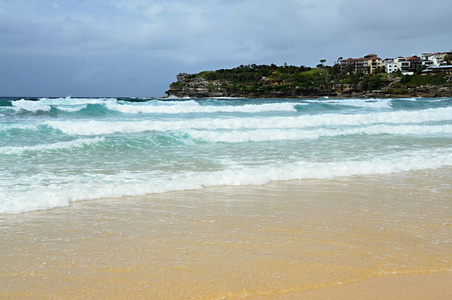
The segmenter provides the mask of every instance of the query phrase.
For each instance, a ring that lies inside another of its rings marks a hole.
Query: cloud
[[[338,10],[341,16],[347,23],[347,29],[352,34],[368,35],[370,38],[379,39],[391,39],[395,38],[399,39],[420,38],[424,39],[436,35],[445,35],[450,37],[451,32],[452,20],[450,16],[450,11],[452,11],[452,2],[441,0],[432,0],[427,2],[418,0],[404,1],[377,0],[361,1],[356,0],[352,1],[344,1],[339,5]],[[445,39],[443,43],[448,43]]]
[[[384,57],[389,56],[418,54],[422,51],[451,51],[448,41],[452,40],[452,19],[449,15],[452,10],[452,1],[432,0],[427,3],[416,0],[391,1],[387,0],[213,0],[93,0],[89,1],[73,0],[46,0],[38,1],[16,0],[2,0],[0,7],[0,61],[14,58],[16,65],[40,59],[42,65],[63,62],[74,73],[58,70],[63,74],[81,86],[98,90],[112,88],[107,82],[115,82],[115,89],[130,89],[128,85],[117,82],[116,77],[128,82],[127,78],[154,77],[169,83],[176,76],[168,72],[199,71],[205,68],[230,67],[240,64],[255,63],[264,63],[316,65],[320,59],[325,58],[329,64],[339,57],[356,57],[372,52]],[[167,79],[153,74],[167,74]],[[122,75],[127,72],[137,74],[133,76]],[[162,94],[166,84],[156,94]]]
[[[314,40],[335,36],[322,19],[332,19],[324,15],[329,9],[321,9],[322,18],[314,13],[322,1],[282,1],[277,3],[273,1],[212,1],[207,4],[203,1],[184,1],[172,0],[166,1],[112,0],[110,1],[95,1],[88,5],[74,5],[79,2],[69,1],[62,3],[49,2],[49,5],[29,7],[26,11],[28,16],[21,16],[16,12],[16,18],[6,21],[13,26],[16,43],[33,47],[36,52],[76,54],[84,51],[88,53],[112,50],[121,51],[135,49],[152,52],[167,59],[190,63],[213,60],[217,58],[230,59],[238,56],[246,59],[267,57],[276,51],[285,51],[298,46],[303,39]]]

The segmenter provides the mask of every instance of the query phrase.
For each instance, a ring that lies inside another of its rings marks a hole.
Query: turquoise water
[[[301,179],[326,179],[452,167],[452,98],[358,99],[200,99],[68,98],[0,98],[0,214],[20,213],[70,205],[71,201],[150,194],[179,190],[200,189],[210,186],[233,185],[259,185],[274,181]]]

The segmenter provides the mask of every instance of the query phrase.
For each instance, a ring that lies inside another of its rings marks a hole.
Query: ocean
[[[452,164],[452,98],[354,99],[172,99],[150,98],[0,98],[0,214],[16,214],[67,206],[76,201],[151,194],[219,186],[263,185],[273,181],[340,178],[363,175],[386,174],[419,170],[450,168]]]
[[[373,278],[410,275],[422,276],[416,283],[401,288],[390,281],[389,291],[401,299],[412,299],[409,295],[396,292],[425,287],[433,281],[429,276],[436,274],[445,283],[428,295],[434,298],[445,298],[452,268],[452,98],[354,99],[242,99],[68,98],[0,98],[0,280],[0,299],[106,299],[242,299],[267,296],[272,299],[288,294],[322,290]],[[363,290],[364,299],[371,292]]]

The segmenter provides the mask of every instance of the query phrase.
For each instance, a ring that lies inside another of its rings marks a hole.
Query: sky
[[[361,57],[372,52],[382,58],[417,55],[426,52],[452,51],[452,1],[446,0],[199,0],[0,0],[0,96],[35,97],[163,97],[171,82],[175,81],[178,73],[193,73],[250,64],[264,64],[316,66],[322,58],[329,65],[333,65],[338,58]]]

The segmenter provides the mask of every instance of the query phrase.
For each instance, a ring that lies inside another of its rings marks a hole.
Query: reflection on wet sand
[[[144,197],[110,199],[74,203],[69,207],[25,214],[0,216],[0,288],[0,298],[87,298],[112,298],[197,299],[244,298],[258,296],[274,296],[346,284],[390,274],[426,274],[451,272],[451,221],[452,169],[431,170],[380,176],[359,177],[336,180],[313,180],[276,182],[263,186],[219,187],[202,190],[149,195]]]

